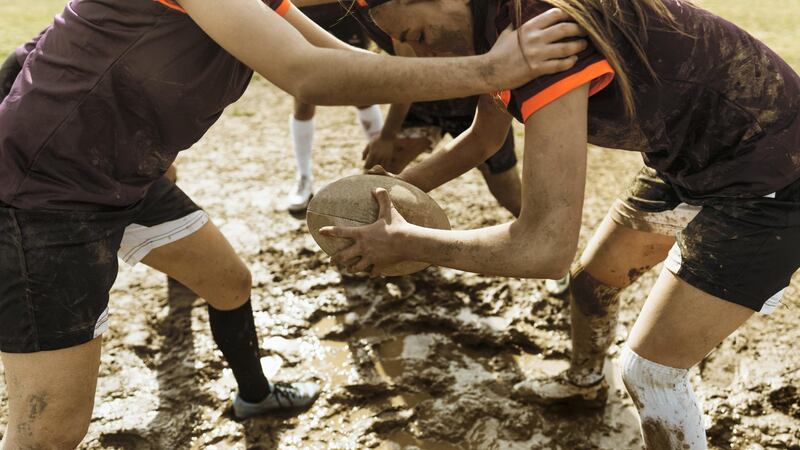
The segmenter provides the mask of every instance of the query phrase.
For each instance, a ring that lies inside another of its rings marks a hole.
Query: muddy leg
[[[250,301],[251,277],[249,270],[214,224],[209,222],[196,232],[189,236],[153,251],[143,259],[144,263],[161,271],[183,284],[208,302],[209,321],[214,339],[232,370],[237,381],[241,397],[248,401],[257,402],[265,398],[269,392],[269,386],[260,364],[259,344]]]
[[[580,264],[574,273],[570,287],[572,350],[570,377],[577,384],[592,384],[602,379],[603,367],[607,349],[613,342],[619,304],[618,297],[620,291],[634,282],[639,276],[664,259],[674,242],[674,237],[638,231],[618,224],[607,215],[580,258]]]
[[[688,369],[701,361],[709,352],[747,320],[755,312],[742,306],[725,301],[694,288],[665,269],[650,294],[631,332],[630,338],[621,358],[623,380],[640,414],[643,435],[647,450],[701,450],[707,447],[701,411],[688,380]]]
[[[0,446],[3,450],[30,449],[69,449],[77,447],[83,439],[90,423],[93,406],[101,349],[101,337],[90,342],[61,350],[22,354],[2,353],[2,359],[8,392],[9,406],[8,425]]]
[[[190,289],[219,310],[233,310],[243,305],[250,298],[251,280],[250,271],[229,243],[214,224],[209,222],[196,232],[182,239],[151,251],[141,262],[168,275]]]

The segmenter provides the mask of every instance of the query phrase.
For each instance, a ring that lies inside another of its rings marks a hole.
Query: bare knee
[[[607,216],[595,233],[580,258],[581,266],[596,280],[608,286],[621,289],[630,285],[651,268],[665,259],[668,252],[674,241],[674,237],[661,235],[634,230],[618,224]]]
[[[252,281],[252,275],[249,269],[242,263],[236,267],[225,273],[224,278],[221,284],[222,289],[219,293],[220,295],[216,298],[208,298],[209,303],[217,309],[224,310],[230,310],[235,309],[247,302],[251,295]]]
[[[65,407],[50,404],[47,395],[32,395],[27,398],[26,411],[22,411],[22,414],[12,414],[7,429],[7,435],[4,443],[7,448],[55,450],[72,449],[77,447],[83,440],[87,432],[90,423],[92,407],[89,405],[83,408]]]

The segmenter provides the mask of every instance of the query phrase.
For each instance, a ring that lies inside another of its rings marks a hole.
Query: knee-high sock
[[[358,110],[358,117],[366,138],[370,139],[380,133],[383,126],[383,118],[379,105],[372,105],[372,106]]]
[[[636,405],[641,421],[642,433],[647,450],[706,450],[707,445],[701,410],[688,379],[688,370],[668,367],[643,358],[625,346],[620,357],[620,363],[623,380],[628,392]]]
[[[233,373],[237,383],[240,397],[247,402],[255,403],[264,399],[270,393],[270,386],[263,372],[260,362],[258,337],[255,328],[251,302],[249,299],[245,304],[235,310],[227,311],[217,310],[209,304],[208,309],[210,325],[213,337]]]
[[[311,161],[313,145],[314,125],[314,118],[304,121],[298,120],[292,115],[289,120],[289,127],[296,159],[297,168],[300,176],[309,178],[312,176],[311,165]]]
[[[602,379],[606,353],[609,347],[613,342],[615,335],[619,305],[618,296],[621,289],[605,285],[594,278],[581,267],[574,272],[570,285],[571,325],[572,344],[571,363],[569,374],[571,380],[580,385],[588,385],[596,383]]]

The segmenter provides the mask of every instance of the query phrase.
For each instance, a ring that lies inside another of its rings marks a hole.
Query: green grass
[[[795,70],[800,72],[800,45],[798,29],[800,25],[800,0],[702,0],[695,2],[738,25],[768,45],[789,63]]]
[[[800,71],[800,42],[798,38],[798,24],[800,24],[800,0],[694,0],[700,5],[736,23],[766,43],[791,64],[796,70]],[[0,5],[0,58],[31,37],[52,21],[52,17],[63,9],[66,0],[1,0]]]
[[[0,58],[5,59],[5,55],[21,44],[34,36],[52,21],[54,15],[62,11],[67,0],[1,0],[0,5]]]

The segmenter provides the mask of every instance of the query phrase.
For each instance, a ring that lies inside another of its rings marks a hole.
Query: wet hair
[[[644,45],[647,41],[648,13],[654,14],[675,31],[681,33],[673,15],[660,0],[629,0],[630,11],[625,11],[620,4],[622,0],[545,0],[546,3],[559,8],[567,14],[587,32],[592,42],[605,57],[616,73],[615,78],[620,88],[627,115],[631,117],[635,115],[635,106],[631,81],[627,74],[626,66],[619,51],[614,44],[614,35],[620,33],[634,51],[655,81],[659,81],[644,50]],[[515,24],[519,27],[522,17],[522,0],[513,0],[515,12]],[[681,0],[682,3],[691,4],[688,0]]]

